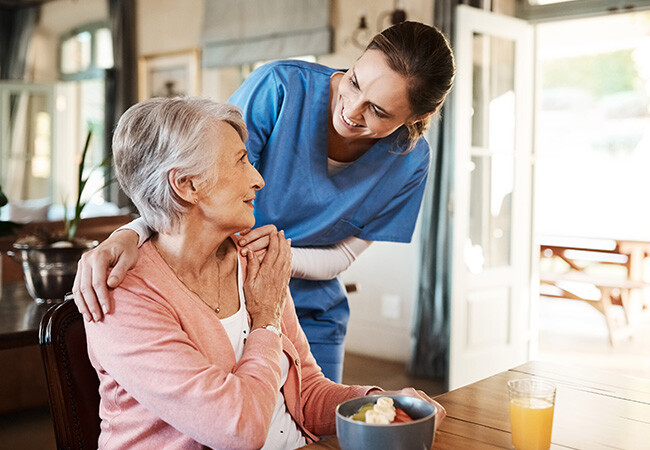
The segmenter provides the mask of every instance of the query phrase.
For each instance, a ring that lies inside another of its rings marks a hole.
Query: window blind
[[[260,61],[306,55],[320,55],[332,52],[332,30],[330,26],[330,0],[205,0],[205,11],[202,35],[202,66],[208,68],[231,66],[245,64]]]

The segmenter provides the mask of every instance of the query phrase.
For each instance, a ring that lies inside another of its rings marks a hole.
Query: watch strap
[[[278,336],[281,336],[281,332],[278,328],[273,325],[269,324],[269,325],[262,326],[261,328],[263,328],[273,332],[274,333]]]

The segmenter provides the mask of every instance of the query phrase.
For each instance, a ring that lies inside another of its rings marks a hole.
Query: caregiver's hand
[[[239,236],[235,236],[238,240],[238,246],[243,247],[241,250],[241,255],[246,256],[246,251],[253,251],[261,262],[264,258],[270,241],[270,235],[277,232],[276,228],[272,223],[258,228],[245,230],[239,233]]]
[[[77,274],[74,281],[73,290],[75,304],[86,321],[99,321],[103,319],[103,315],[112,312],[111,301],[108,289],[117,287],[124,279],[128,270],[136,264],[138,259],[138,234],[131,230],[125,229],[115,233],[91,251],[84,253],[78,264]]]
[[[279,329],[281,316],[287,294],[291,268],[291,256],[290,241],[284,238],[283,231],[268,234],[269,244],[264,260],[260,262],[255,252],[247,252],[247,273],[244,285],[244,290],[246,298],[246,307],[251,319],[251,331],[266,325],[272,325]]]

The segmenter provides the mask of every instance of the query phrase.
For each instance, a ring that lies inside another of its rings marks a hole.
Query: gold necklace
[[[216,290],[217,300],[217,304],[215,308],[207,302],[183,280],[171,264],[167,260],[163,253],[155,242],[152,239],[152,244],[159,255],[172,271],[180,282],[184,285],[183,286],[191,292],[200,300],[213,311],[218,315],[220,311],[219,289]],[[220,285],[220,268],[217,263],[217,276],[218,282]]]

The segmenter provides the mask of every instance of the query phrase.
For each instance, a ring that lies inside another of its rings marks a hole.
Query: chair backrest
[[[100,432],[99,401],[99,380],[87,354],[86,337],[82,318],[73,301],[69,300],[50,308],[44,316],[40,324],[39,339],[47,380],[50,408],[54,424],[57,447],[61,449],[96,449]]]

